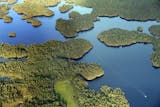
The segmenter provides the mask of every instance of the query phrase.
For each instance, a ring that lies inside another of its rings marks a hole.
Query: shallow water
[[[89,81],[89,88],[97,90],[103,85],[108,85],[112,87],[118,87],[122,89],[125,93],[128,100],[132,107],[159,107],[160,105],[159,100],[160,102],[160,88],[159,84],[160,78],[160,69],[155,69],[151,63],[150,56],[153,52],[152,45],[148,44],[149,45],[141,44],[137,44],[127,47],[114,48],[105,46],[105,45],[98,41],[96,36],[103,31],[113,28],[120,28],[130,30],[136,30],[138,26],[143,26],[144,32],[149,34],[148,28],[152,25],[159,24],[155,21],[140,22],[136,21],[127,21],[122,19],[118,17],[110,18],[101,17],[99,21],[95,22],[93,29],[88,31],[79,33],[78,38],[83,38],[89,40],[93,44],[94,48],[86,55],[79,61],[84,62],[93,63],[97,63],[101,65],[105,72],[104,76],[93,81]],[[27,45],[45,42],[49,40],[59,40],[64,41],[66,40],[59,32],[54,29],[55,28],[56,20],[60,18],[68,19],[68,13],[72,11],[78,11],[82,13],[82,14],[89,13],[93,10],[89,8],[76,7],[67,13],[61,14],[57,8],[63,4],[60,4],[56,7],[51,7],[49,8],[55,12],[55,16],[49,17],[45,17],[37,18],[42,22],[42,26],[36,28],[22,20],[21,19],[21,15],[17,15],[13,10],[10,10],[10,14],[8,14],[14,18],[13,23],[9,24],[3,23],[3,20],[0,20],[0,43],[18,44],[22,44],[22,43]],[[17,37],[13,38],[8,37],[9,32],[17,32]],[[19,1],[22,2],[22,0]]]

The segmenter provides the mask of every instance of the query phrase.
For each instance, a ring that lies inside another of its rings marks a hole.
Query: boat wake
[[[140,93],[146,100],[148,96],[140,89],[139,89],[135,87],[134,87],[138,93]]]

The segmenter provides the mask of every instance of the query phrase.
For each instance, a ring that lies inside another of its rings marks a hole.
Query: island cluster
[[[67,4],[62,5],[58,10],[62,13],[69,12],[76,5],[92,8],[94,10],[89,14],[83,14],[73,11],[69,13],[69,19],[65,19],[61,18],[56,21],[56,29],[66,38],[73,38],[64,42],[53,40],[41,44],[37,44],[26,46],[22,44],[16,45],[5,44],[1,43],[0,46],[0,57],[9,60],[6,62],[0,62],[0,107],[12,107],[16,106],[31,107],[130,107],[129,103],[121,89],[117,88],[112,88],[108,86],[102,86],[99,91],[89,90],[88,87],[87,81],[91,81],[104,75],[104,71],[98,64],[77,62],[77,60],[81,58],[94,47],[92,45],[89,41],[82,39],[72,39],[77,36],[79,32],[89,30],[94,28],[94,22],[99,20],[99,17],[113,17],[118,16],[126,20],[135,20],[142,21],[153,20],[160,21],[160,11],[159,0],[140,0],[123,0],[124,1],[116,0],[65,0]],[[138,43],[153,44],[154,53],[151,55],[152,65],[155,67],[160,67],[160,25],[154,25],[149,28],[151,35],[143,33],[143,28],[139,26],[136,31],[131,31],[115,28],[105,31],[97,35],[97,39],[107,46],[117,47],[124,46],[129,46]],[[0,0],[5,3],[0,4],[0,19],[3,19],[6,23],[12,22],[12,17],[7,15],[12,8],[17,13],[22,15],[22,19],[36,27],[40,26],[42,23],[36,17],[50,17],[54,15],[54,12],[47,7],[56,6],[62,1],[58,0],[26,0],[22,3],[16,3],[18,0]],[[16,37],[16,32],[12,32],[7,35],[11,37]]]

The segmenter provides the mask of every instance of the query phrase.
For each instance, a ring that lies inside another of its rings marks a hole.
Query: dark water
[[[109,18],[100,18],[101,20],[95,23],[94,29],[85,32],[81,32],[77,38],[83,38],[89,40],[93,44],[94,48],[86,55],[79,61],[90,63],[96,63],[101,65],[105,72],[104,76],[93,81],[89,81],[89,88],[97,90],[103,85],[108,85],[115,88],[119,87],[124,91],[127,98],[132,107],[160,107],[160,85],[159,87],[160,79],[160,69],[155,69],[151,63],[150,56],[153,52],[152,45],[148,44],[149,45],[141,44],[137,44],[127,47],[114,48],[108,47],[103,44],[97,40],[96,36],[101,32],[116,27],[129,30],[136,30],[138,26],[143,26],[144,32],[149,34],[148,28],[152,25],[160,24],[154,21],[141,22],[135,21],[127,21],[122,19],[118,17],[113,18]],[[13,22],[10,24],[3,23],[3,20],[0,20],[0,43],[19,44],[24,44],[28,45],[37,43],[41,43],[45,42],[49,40],[58,40],[65,41],[66,39],[57,31],[55,29],[56,19],[61,18],[68,19],[68,13],[74,10],[83,13],[81,14],[89,13],[93,10],[91,9],[79,7],[76,7],[67,13],[63,14],[59,12],[58,8],[61,4],[56,7],[49,8],[55,12],[55,16],[51,17],[47,17],[37,18],[42,22],[42,26],[35,28],[30,24],[27,24],[25,21],[21,20],[21,15],[17,15],[12,9],[9,15],[14,18]],[[17,33],[17,38],[9,38],[7,34],[13,31]]]

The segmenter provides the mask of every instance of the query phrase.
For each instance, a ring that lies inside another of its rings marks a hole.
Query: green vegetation
[[[54,86],[58,86],[55,84],[60,82],[58,81],[69,80],[83,77],[88,80],[93,79],[100,76],[100,74],[103,75],[103,71],[99,65],[93,64],[88,64],[77,62],[71,59],[76,59],[81,57],[88,51],[93,47],[88,41],[81,39],[75,39],[77,40],[72,40],[64,42],[56,41],[49,41],[43,44],[32,45],[27,47],[22,45],[15,46],[4,44],[1,45],[1,57],[14,58],[27,57],[27,59],[23,61],[16,61],[10,62],[0,63],[0,77],[8,77],[11,79],[7,81],[2,81],[0,87],[0,100],[3,106],[8,105],[16,105],[12,102],[18,102],[15,104],[20,104],[23,106],[43,106],[58,107],[68,105],[68,95],[66,99],[62,100],[61,98],[66,96],[61,94],[61,92],[54,92],[56,91]],[[82,78],[82,83],[86,82]],[[73,86],[70,91],[73,89],[76,90]],[[77,100],[77,106],[79,103]],[[77,96],[77,94],[74,95]]]
[[[10,9],[9,5],[12,4],[16,3],[18,1],[16,0],[1,0],[1,2],[5,2],[5,4],[0,4],[0,19],[3,19],[5,23],[9,23],[12,22],[12,17],[6,15],[8,14]]]
[[[151,43],[153,39],[152,37],[144,33],[140,33],[135,31],[130,31],[124,30],[117,28],[115,28],[101,33],[98,35],[98,39],[102,42],[104,42],[106,45],[111,46],[122,46],[131,45],[137,43]]]
[[[12,22],[12,17],[8,16],[4,16],[3,18],[5,23],[9,23]]]
[[[73,5],[65,4],[63,6],[59,7],[60,12],[63,13],[67,12],[73,8]]]
[[[160,25],[154,25],[149,28],[150,33],[154,36],[160,37]]]
[[[159,39],[155,37],[151,37],[153,36],[142,33],[134,31],[129,31],[116,28],[106,31],[103,32],[98,35],[98,39],[102,42],[109,46],[115,46],[117,47],[122,46],[126,46],[131,45],[137,43],[149,43],[153,44],[153,48],[155,52],[151,55],[152,63],[153,66],[156,67],[160,67],[160,39]]]
[[[152,59],[152,64],[156,67],[160,67],[160,39],[155,39],[157,40],[154,40],[153,44],[153,48],[155,52],[153,53],[151,57]]]
[[[50,6],[55,6],[61,1],[59,0],[24,0],[24,3],[16,4],[13,8],[18,14],[22,14],[25,15],[21,18],[28,21],[26,22],[32,23],[33,26],[37,26],[36,27],[41,25],[41,22],[36,19],[32,19],[35,17],[42,16],[48,16],[46,17],[53,16],[54,14],[54,12],[48,9],[46,8]]]
[[[0,44],[0,50],[1,54],[0,52],[0,57],[7,58],[20,58],[28,56],[26,54],[26,50],[24,46],[25,45],[10,46],[12,45],[6,44]]]
[[[16,37],[16,33],[15,32],[11,32],[11,34],[10,32],[8,36],[11,37]]]
[[[66,80],[63,81],[59,81],[54,84],[55,90],[55,91],[61,95],[62,99],[64,99],[67,103],[67,107],[78,107],[78,104],[76,103],[76,99],[73,97],[76,96],[75,90],[74,90],[70,81]]]
[[[67,107],[116,107],[114,106],[123,107],[129,107],[128,101],[125,99],[124,94],[121,90],[117,88],[118,89],[113,89],[107,86],[102,86],[101,90],[98,92],[96,92],[92,90],[88,90],[87,87],[87,83],[85,82],[80,78],[75,78],[71,80],[68,80],[58,81],[58,83],[55,83],[55,88],[56,92],[57,92],[61,95],[63,100],[67,102]]]
[[[119,16],[128,20],[139,20],[143,21],[153,19],[153,20],[157,20],[160,19],[160,14],[158,10],[160,9],[160,5],[159,7],[160,1],[158,0],[141,0],[139,3],[139,0],[125,0],[121,1],[117,0],[100,0],[102,1],[96,0],[66,0],[67,2],[71,2],[77,5],[80,5],[86,7],[93,8],[93,10],[92,14],[97,17],[98,16]]]
[[[113,89],[107,86],[102,86],[101,90],[97,92],[93,90],[88,90],[87,87],[87,83],[83,82],[81,79],[77,78],[76,77],[73,81],[72,79],[72,86],[74,86],[76,90],[77,94],[77,96],[75,97],[78,101],[79,103],[79,107],[129,107],[128,101],[125,99],[124,94],[119,88]]]
[[[102,76],[104,72],[99,65],[95,64],[89,64],[77,62],[71,59],[77,59],[81,57],[92,48],[91,43],[85,40],[81,39],[74,39],[65,42],[55,41],[56,40],[51,41],[41,44],[37,44],[26,47],[27,46],[20,45],[14,46],[6,44],[0,44],[0,57],[11,58],[16,58],[27,57],[27,59],[25,60],[0,63],[0,77],[3,78],[7,77],[10,80],[1,80],[0,85],[0,102],[3,107],[14,106],[20,105],[24,107],[84,107],[105,107],[112,106],[110,107],[119,106],[127,107],[129,106],[128,102],[121,91],[122,90],[116,91],[118,89],[112,89],[105,94],[102,92],[97,92],[88,90],[87,85],[85,79],[90,80],[94,79],[97,77]]]
[[[59,19],[57,20],[56,29],[60,31],[62,34],[63,35],[66,37],[73,37],[77,36],[77,32],[80,32],[81,30],[86,31],[84,30],[88,30],[94,27],[93,21],[95,21],[98,19],[96,18],[91,17],[91,15],[89,14],[82,15],[77,12],[74,11],[70,13],[69,16],[71,19],[69,20]]]
[[[65,0],[69,3],[79,5],[90,8],[93,8],[93,10],[91,14],[83,15],[79,15],[76,17],[72,17],[68,20],[60,19],[57,20],[57,30],[58,30],[66,37],[74,37],[76,36],[78,32],[88,30],[92,28],[93,28],[93,24],[96,18],[100,16],[108,16],[110,17],[119,16],[127,20],[138,20],[142,21],[151,20],[159,20],[160,18],[160,14],[158,10],[160,9],[160,5],[159,7],[160,1],[158,0],[141,0],[141,2],[138,1],[140,0],[122,0],[124,1],[116,0],[75,0]]]
[[[10,8],[9,7],[7,4],[1,4],[0,7],[0,19],[4,19],[4,22],[8,23],[12,22],[12,18],[9,16],[7,16],[8,13]]]
[[[41,22],[38,20],[34,18],[29,18],[25,20],[28,22],[26,23],[31,23],[33,25],[31,26],[37,27],[41,25]]]

